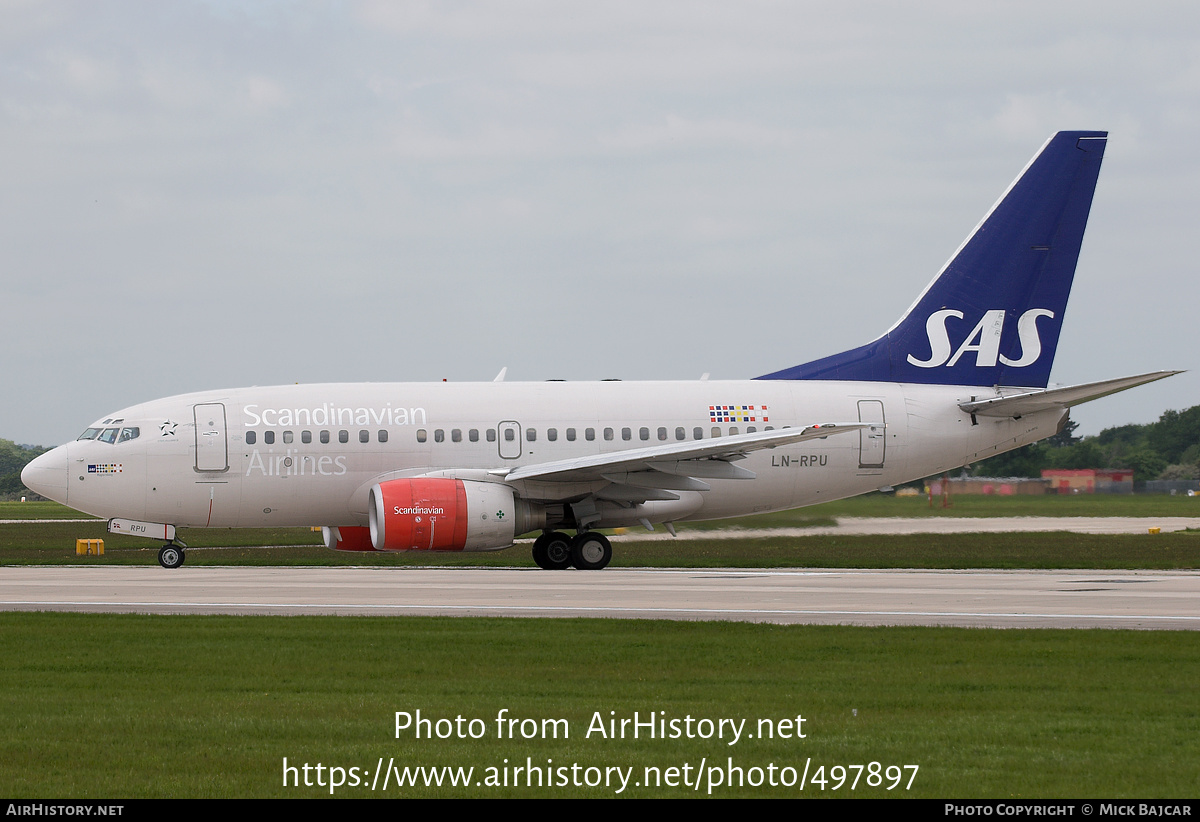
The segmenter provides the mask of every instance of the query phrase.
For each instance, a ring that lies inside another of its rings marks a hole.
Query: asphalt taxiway
[[[638,618],[820,624],[1172,629],[1200,630],[1200,573],[1145,571],[1022,571],[633,569],[611,568],[598,572],[489,568],[336,568],[189,567],[173,570],[142,566],[12,566],[0,568],[0,609],[177,614],[292,614]]]

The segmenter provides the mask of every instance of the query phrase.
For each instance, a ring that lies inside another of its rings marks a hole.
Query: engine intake
[[[378,551],[486,551],[511,547],[516,535],[539,526],[537,521],[544,518],[544,511],[516,498],[511,488],[503,484],[443,478],[393,479],[371,487],[368,510],[371,545]]]

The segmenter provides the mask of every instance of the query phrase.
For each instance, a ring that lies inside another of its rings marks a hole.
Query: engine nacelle
[[[502,484],[443,478],[413,478],[391,480],[374,485],[370,492],[368,515],[372,546],[378,551],[480,551],[497,550],[511,546],[516,535],[532,528],[529,503],[516,499],[511,488]]]
[[[371,539],[371,533],[369,527],[355,526],[343,526],[341,527],[322,527],[322,533],[325,546],[334,550],[353,552],[375,552]]]

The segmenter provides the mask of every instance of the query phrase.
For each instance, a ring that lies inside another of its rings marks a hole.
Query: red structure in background
[[[935,495],[940,495],[942,508],[949,508],[952,504],[950,498],[950,480],[946,474],[939,480],[935,480],[928,484],[927,487],[930,508],[934,508],[934,499]]]
[[[1043,479],[1049,479],[1055,491],[1060,494],[1085,493],[1133,493],[1133,469],[1046,469],[1041,472]]]

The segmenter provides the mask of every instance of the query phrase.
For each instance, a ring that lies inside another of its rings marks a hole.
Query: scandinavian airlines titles
[[[247,404],[243,410],[250,420],[245,423],[246,427],[289,425],[367,425],[373,423],[377,425],[403,426],[413,424],[426,424],[426,410],[422,407],[393,407],[389,402],[383,408],[351,407],[342,407],[323,402],[320,406],[292,408],[264,408],[259,412],[257,404]]]
[[[246,471],[246,477],[256,472],[262,476],[344,476],[347,472],[345,457],[340,455],[335,457],[300,454],[292,449],[287,449],[286,453],[278,454],[269,449],[265,456],[257,449],[252,449]]]

